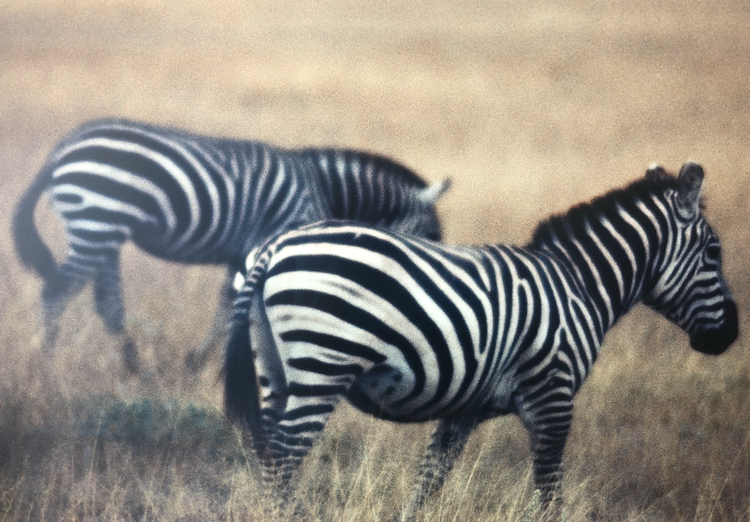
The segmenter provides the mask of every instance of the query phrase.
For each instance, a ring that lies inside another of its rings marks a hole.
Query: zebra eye
[[[713,261],[719,261],[721,254],[721,248],[717,245],[710,245],[706,247],[705,252],[707,259]]]

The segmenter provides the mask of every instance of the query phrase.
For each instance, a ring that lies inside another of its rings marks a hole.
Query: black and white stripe
[[[241,279],[225,366],[227,414],[248,424],[268,475],[285,485],[341,398],[346,397],[359,409],[398,422],[440,420],[419,477],[411,513],[439,488],[473,428],[482,420],[509,413],[519,414],[530,434],[536,484],[547,503],[559,486],[563,449],[572,419],[573,397],[593,367],[606,332],[640,300],[687,331],[692,348],[708,354],[721,354],[738,336],[737,310],[721,273],[720,243],[698,207],[704,172],[698,164],[686,163],[677,179],[658,168],[649,169],[646,178],[541,223],[526,247],[499,245],[483,247],[451,246],[352,224],[333,223],[289,232],[267,244],[249,263],[248,275]],[[263,321],[249,321],[249,310],[259,310]]]
[[[103,120],[86,124],[72,132],[53,151],[43,169],[21,199],[14,218],[14,237],[22,261],[45,279],[43,298],[47,347],[53,345],[58,319],[69,300],[90,280],[94,279],[97,307],[110,331],[125,336],[119,266],[120,246],[129,239],[154,256],[181,263],[212,263],[229,265],[232,277],[250,250],[280,232],[328,218],[351,219],[436,239],[442,234],[433,203],[447,187],[447,182],[429,188],[417,175],[401,165],[383,157],[355,151],[327,149],[283,150],[264,143],[214,138],[122,120]],[[63,221],[70,246],[65,260],[59,267],[32,224],[36,201],[46,190]],[[131,369],[135,369],[135,347],[127,338],[123,341]],[[227,315],[219,313],[213,335]],[[197,357],[205,359],[209,340]],[[225,309],[232,304],[225,297]]]

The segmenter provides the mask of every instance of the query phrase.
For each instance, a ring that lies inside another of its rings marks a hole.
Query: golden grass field
[[[264,140],[283,146],[330,145],[362,148],[396,157],[433,182],[451,175],[455,184],[439,206],[449,241],[462,243],[525,242],[539,219],[641,176],[652,161],[676,171],[687,158],[701,162],[707,171],[707,216],[723,241],[726,274],[739,306],[741,326],[749,324],[750,292],[750,202],[750,8],[746,1],[698,2],[638,1],[420,2],[288,2],[110,0],[11,0],[0,5],[0,298],[0,520],[147,520],[151,521],[260,520],[253,464],[222,416],[217,359],[197,378],[183,372],[183,358],[208,329],[223,272],[220,268],[179,266],[156,260],[131,247],[125,249],[123,263],[128,327],[141,347],[147,373],[142,378],[126,378],[111,340],[93,311],[90,292],[84,292],[67,311],[56,358],[41,361],[37,309],[41,282],[19,266],[8,229],[15,202],[57,140],[76,124],[99,116],[121,116],[181,127],[203,133]],[[712,359],[690,351],[686,335],[646,308],[638,307],[611,332],[591,377],[576,399],[576,416],[566,452],[565,513],[568,520],[750,520],[750,348],[745,333],[726,355]],[[426,425],[398,426],[370,419],[345,406],[334,418],[300,475],[300,494],[314,521],[377,521],[395,515],[406,500],[431,428]],[[440,497],[426,505],[420,516],[429,521],[537,520],[525,430],[515,417],[488,422],[477,431]],[[41,204],[36,222],[60,256],[65,246],[58,220]]]

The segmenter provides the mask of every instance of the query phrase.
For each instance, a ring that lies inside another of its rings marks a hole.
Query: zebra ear
[[[670,178],[669,174],[665,170],[662,166],[656,163],[650,165],[645,174],[645,178],[651,181],[664,181]]]
[[[448,178],[443,181],[429,186],[421,190],[418,195],[418,199],[425,204],[434,204],[450,187],[452,183],[452,179]]]
[[[702,167],[697,163],[690,161],[683,165],[678,176],[678,188],[677,196],[678,210],[681,216],[687,219],[692,219],[699,213],[700,198],[704,181],[704,172]]]

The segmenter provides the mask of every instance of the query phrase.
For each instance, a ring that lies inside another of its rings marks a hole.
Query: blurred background
[[[93,313],[90,292],[84,292],[67,311],[55,360],[39,360],[39,280],[20,269],[8,229],[15,203],[57,141],[80,122],[104,116],[126,117],[213,135],[266,141],[284,147],[319,145],[360,148],[394,157],[433,182],[452,176],[454,184],[438,206],[450,243],[526,242],[538,220],[642,176],[653,161],[675,172],[690,158],[706,168],[706,215],[723,240],[726,277],[737,299],[742,326],[748,323],[750,157],[746,143],[750,134],[750,3],[737,0],[714,2],[535,0],[524,2],[451,1],[413,2],[277,2],[117,0],[9,0],[0,5],[0,256],[0,336],[4,364],[0,366],[0,519],[148,520],[252,519],[257,510],[252,461],[222,417],[217,359],[197,378],[183,372],[182,357],[208,330],[223,273],[220,268],[179,266],[156,260],[131,247],[124,250],[123,271],[128,326],[142,349],[147,375],[126,379],[112,342]],[[568,511],[572,519],[637,520],[749,520],[750,499],[748,430],[750,419],[748,346],[744,334],[727,355],[713,360],[690,352],[685,334],[641,306],[610,333],[594,372],[576,400],[577,417],[566,454]],[[406,499],[430,427],[388,425],[343,407],[300,479],[314,517],[323,520],[376,520],[393,515]],[[425,509],[431,520],[508,520],[534,516],[525,433],[516,419],[489,422],[473,440],[441,499]],[[66,249],[60,223],[43,203],[37,211],[37,224],[60,257]]]

